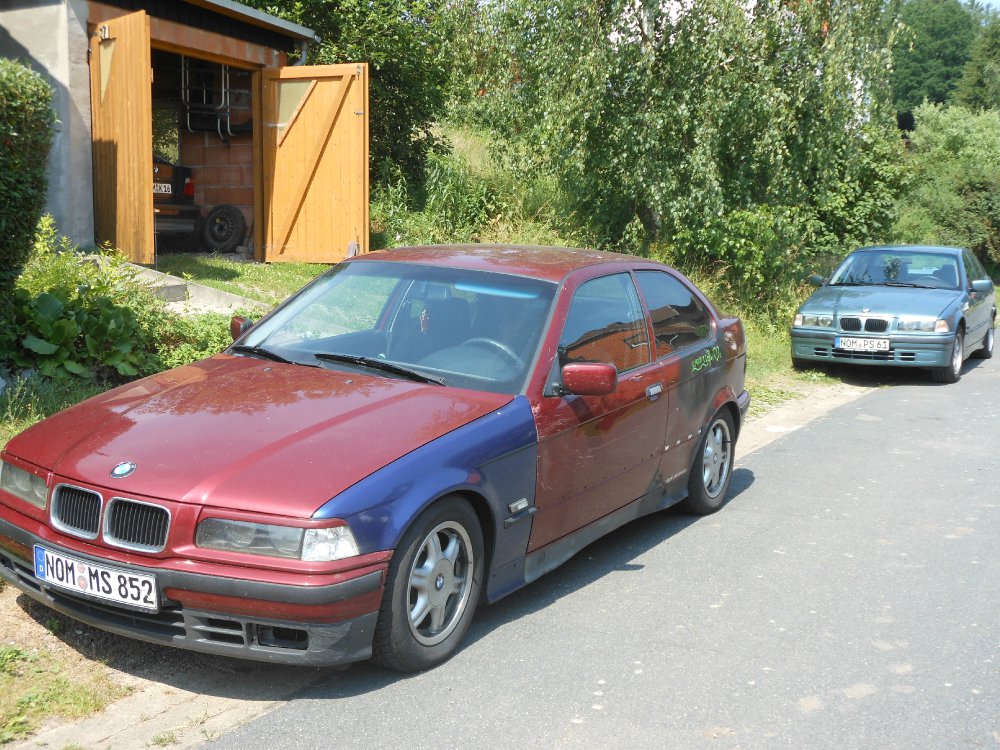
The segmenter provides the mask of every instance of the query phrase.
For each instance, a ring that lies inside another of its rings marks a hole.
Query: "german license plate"
[[[889,351],[890,347],[890,343],[888,339],[882,338],[837,337],[835,341],[835,347],[844,350],[863,352],[880,352]]]
[[[97,565],[35,545],[34,550],[34,564],[36,577],[47,584],[73,592],[90,596],[117,603],[154,611],[158,611],[157,590],[155,576],[135,573],[113,567]]]
[[[157,194],[161,194],[172,195],[172,185],[168,183],[161,183],[153,182],[153,192]]]

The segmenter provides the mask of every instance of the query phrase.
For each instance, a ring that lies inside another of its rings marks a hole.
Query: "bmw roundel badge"
[[[112,478],[120,479],[131,475],[137,468],[135,463],[131,462],[122,462],[113,468],[110,474]]]

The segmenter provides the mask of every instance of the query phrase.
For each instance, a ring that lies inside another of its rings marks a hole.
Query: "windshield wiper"
[[[235,352],[252,355],[264,359],[286,364],[302,364],[288,359],[272,351],[260,346],[234,345],[229,348]]]
[[[317,358],[324,361],[339,362],[353,364],[401,376],[419,382],[444,386],[445,384],[442,380],[424,374],[406,367],[382,360],[358,355],[351,355],[320,352],[313,355]]]
[[[920,284],[911,282],[891,281],[888,281],[884,283],[887,286],[895,286],[906,287],[921,288],[925,289],[936,288],[924,284]]]
[[[830,284],[828,286],[868,286],[873,285],[871,282],[853,281],[843,281]]]

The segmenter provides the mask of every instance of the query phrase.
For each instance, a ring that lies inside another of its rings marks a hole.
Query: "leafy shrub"
[[[373,232],[372,245],[374,249],[409,244],[472,242],[495,242],[554,245],[581,244],[581,240],[567,240],[569,222],[556,183],[544,175],[528,176],[494,159],[495,144],[478,132],[449,125],[443,128],[443,138],[456,145],[450,153],[430,155],[425,176],[416,188],[398,172],[383,171],[390,177],[375,187],[371,209]]]
[[[50,216],[40,222],[33,251],[13,293],[6,321],[0,327],[0,369],[35,369],[47,377],[126,378],[149,374],[213,354],[225,347],[228,328],[226,317],[221,315],[184,317],[170,313],[163,304],[137,276],[137,271],[120,256],[113,253],[83,258],[68,241],[56,233]]]
[[[13,289],[15,280],[28,257],[35,228],[44,205],[47,186],[46,169],[51,142],[55,114],[50,105],[52,89],[42,76],[16,61],[0,58],[0,196],[4,196],[0,204],[0,307]]]
[[[915,112],[916,128],[912,134],[908,162],[911,172],[908,188],[900,202],[900,215],[895,227],[896,239],[906,242],[968,246],[993,267],[1000,265],[1000,111],[991,109],[977,115],[960,106],[947,107],[928,104],[917,108]]]

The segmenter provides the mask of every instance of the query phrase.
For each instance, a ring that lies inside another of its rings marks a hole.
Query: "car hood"
[[[895,317],[902,316],[938,316],[962,294],[953,290],[877,286],[851,287],[825,286],[815,291],[803,304],[799,311],[808,313],[865,314]]]
[[[510,396],[422,384],[393,378],[271,362],[219,354],[212,358],[127,384],[54,415],[11,440],[5,451],[70,480],[108,488],[110,492],[306,518],[332,497],[387,464],[417,448],[510,402]],[[135,472],[123,479],[111,479],[111,470],[122,461],[136,463]]]

